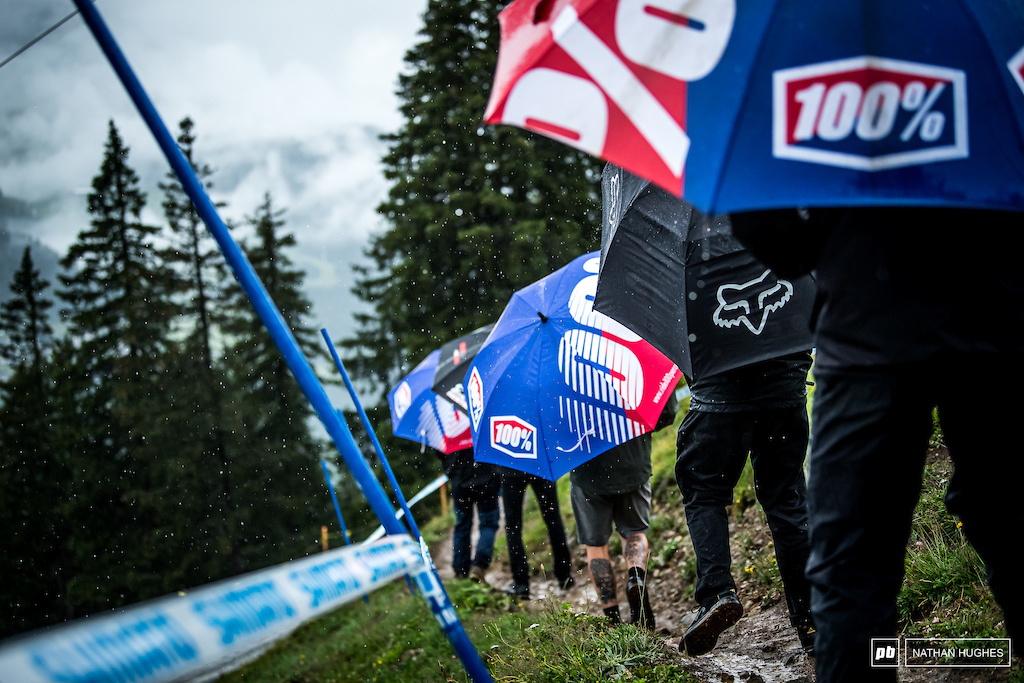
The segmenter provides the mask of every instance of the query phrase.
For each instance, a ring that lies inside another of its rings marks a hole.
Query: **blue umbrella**
[[[687,199],[707,215],[799,206],[921,205],[1024,210],[1024,4],[1018,0],[727,0],[696,2],[677,0],[571,2],[556,4],[549,14],[523,13],[528,27],[508,31],[509,55],[501,84],[519,96],[506,122],[536,130],[599,155]],[[524,68],[513,56],[545,68]],[[512,7],[538,0],[518,0]]]
[[[624,326],[593,309],[600,259],[599,251],[579,257],[561,269],[515,293],[467,371],[464,388],[473,429],[474,457],[479,461],[502,465],[553,481],[580,464],[621,443],[651,430],[681,377],[679,369],[659,351]]]
[[[472,443],[471,431],[467,415],[431,389],[440,353],[435,349],[394,388],[387,394],[392,420],[392,429],[395,436],[408,439],[433,448],[445,454],[471,447]]]
[[[1024,4],[1018,0],[904,1],[886,0],[770,2],[740,2],[728,44],[718,65],[704,78],[689,84],[687,126],[691,144],[683,190],[688,200],[717,212],[790,206],[886,204],[967,206],[1024,210],[1024,94],[1020,80],[1024,53]]]

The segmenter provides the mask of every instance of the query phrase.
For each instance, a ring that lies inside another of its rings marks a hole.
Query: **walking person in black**
[[[528,486],[532,488],[549,535],[553,562],[552,569],[560,588],[568,590],[575,582],[572,572],[572,561],[561,516],[556,483],[536,476],[501,466],[500,471],[505,518],[506,539],[513,581],[509,593],[521,599],[530,599],[530,567],[522,537],[524,496]]]

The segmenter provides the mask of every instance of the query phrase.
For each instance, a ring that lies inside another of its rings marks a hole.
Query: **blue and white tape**
[[[336,608],[406,574],[420,574],[427,566],[419,545],[407,535],[391,535],[379,542],[341,548],[205,586],[181,595],[169,596],[20,636],[0,644],[0,683],[151,683],[193,680],[284,636],[303,623]]]

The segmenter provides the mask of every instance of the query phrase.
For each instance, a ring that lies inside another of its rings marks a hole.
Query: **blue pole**
[[[321,464],[324,474],[338,519],[343,536],[346,545],[350,545],[350,540],[337,497],[335,490],[331,481],[330,474],[326,461],[321,460]]]
[[[220,248],[233,272],[305,394],[363,491],[371,507],[388,533],[401,534],[404,530],[382,488],[331,404],[330,400],[280,313],[240,247],[233,239],[204,188],[142,87],[91,0],[73,0],[86,23],[153,135],[187,194]],[[421,537],[420,542],[429,568],[417,576],[418,583],[434,614],[471,678],[477,683],[494,682],[457,617]]]
[[[361,421],[373,444],[377,455],[384,468],[385,472],[415,539],[420,540],[420,533],[403,494],[366,413],[359,399],[347,372],[326,330],[321,328],[321,332],[336,366],[344,381]]]

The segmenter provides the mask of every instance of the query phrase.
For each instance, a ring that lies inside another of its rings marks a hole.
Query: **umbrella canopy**
[[[884,0],[516,0],[501,13],[502,41],[486,121],[520,126],[562,141],[621,166],[690,201],[707,214],[800,206],[902,205],[960,206],[1024,211],[1024,4],[1017,0],[902,1]]]
[[[435,349],[393,389],[387,394],[392,420],[393,435],[427,445],[445,454],[472,447],[472,436],[468,416],[447,400],[433,392],[431,387],[441,351]]]
[[[593,309],[600,255],[597,251],[580,257],[561,269],[515,293],[470,366],[464,384],[473,430],[474,455],[478,461],[498,464],[553,480],[611,447],[651,430],[682,375],[670,360],[626,327]]]
[[[594,307],[634,331],[675,362],[690,381],[738,367],[811,348],[810,314],[816,290],[810,275],[792,280],[778,278],[731,235],[727,217],[707,218],[691,205],[648,181],[610,165],[605,170],[602,181],[604,211],[602,233],[602,259]]]
[[[439,350],[440,354],[432,385],[433,391],[449,400],[462,410],[467,411],[463,385],[464,377],[471,361],[487,338],[494,325],[492,323],[450,341],[441,346]]]

